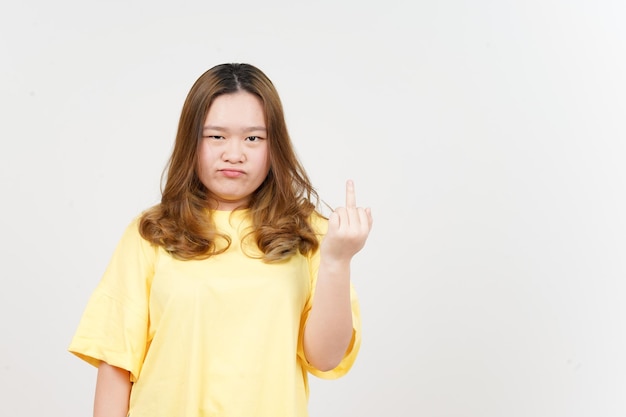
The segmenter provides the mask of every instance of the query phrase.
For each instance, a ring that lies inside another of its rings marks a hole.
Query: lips
[[[236,178],[241,176],[244,175],[244,171],[233,169],[222,169],[218,171],[224,176],[230,178]]]

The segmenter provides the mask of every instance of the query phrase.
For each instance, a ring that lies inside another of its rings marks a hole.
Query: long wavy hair
[[[229,63],[215,66],[200,76],[191,88],[183,105],[173,151],[163,173],[166,180],[161,193],[161,202],[145,211],[140,218],[139,231],[143,238],[162,247],[173,256],[179,259],[204,259],[226,251],[232,242],[230,237],[217,229],[208,209],[215,196],[201,182],[198,175],[198,149],[202,136],[203,125],[213,100],[220,95],[244,91],[256,95],[263,104],[268,139],[270,170],[264,181],[252,195],[248,207],[253,228],[243,239],[253,239],[262,253],[261,259],[267,262],[277,262],[287,259],[297,252],[306,254],[318,248],[318,238],[309,220],[318,206],[319,198],[294,150],[287,128],[281,101],[272,81],[259,69],[249,64],[239,63]]]

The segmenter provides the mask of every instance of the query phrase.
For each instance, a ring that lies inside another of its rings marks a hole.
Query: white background
[[[194,80],[209,67],[224,62],[249,62],[262,68],[278,87],[297,151],[322,197],[333,206],[343,204],[345,178],[355,179],[359,204],[372,207],[376,222],[366,248],[354,260],[354,282],[361,299],[364,327],[362,351],[351,373],[338,381],[311,380],[311,417],[358,416],[603,417],[626,416],[626,217],[626,119],[626,4],[622,1],[493,1],[485,0],[297,2],[258,1],[218,2],[2,0],[0,12],[0,277],[0,416],[90,416],[96,370],[65,351],[83,310],[125,226],[136,214],[159,200],[159,178],[171,148],[182,103]]]

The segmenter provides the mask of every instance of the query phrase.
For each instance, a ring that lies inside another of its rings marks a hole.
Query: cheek
[[[197,158],[197,165],[200,170],[209,166],[213,157],[212,153],[209,147],[208,146],[204,146],[200,145],[198,149]]]
[[[260,169],[264,174],[265,177],[269,172],[271,164],[269,157],[269,155],[263,155],[265,156],[259,158],[259,166],[262,168]]]

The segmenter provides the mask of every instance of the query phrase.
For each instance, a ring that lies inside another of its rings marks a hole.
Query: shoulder
[[[323,235],[327,233],[328,227],[328,219],[318,211],[314,211],[309,217],[308,221],[315,234]]]
[[[143,213],[140,213],[131,219],[127,224],[125,228],[123,236],[136,239],[142,239],[140,230]]]
[[[123,247],[129,254],[134,251],[139,251],[145,255],[150,256],[154,255],[156,247],[142,236],[141,229],[141,224],[144,213],[140,213],[131,219],[129,223],[127,223],[119,243],[119,246]]]

